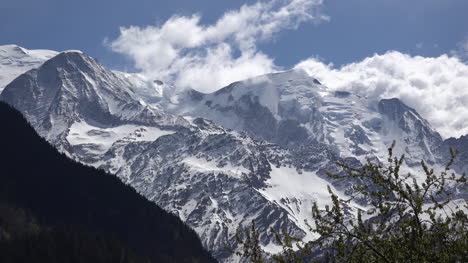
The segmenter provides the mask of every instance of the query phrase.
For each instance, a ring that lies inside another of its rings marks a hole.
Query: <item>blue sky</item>
[[[287,68],[308,57],[318,56],[327,62],[332,62],[336,65],[357,61],[376,52],[382,53],[388,50],[395,50],[414,55],[437,56],[456,48],[457,43],[463,40],[468,34],[468,0],[325,0],[322,9],[323,13],[330,17],[330,21],[316,25],[312,23],[303,23],[295,30],[285,30],[276,35],[273,40],[259,44],[259,49],[274,59],[276,64]],[[256,1],[182,0],[163,1],[159,0],[79,0],[2,0],[0,22],[0,44],[17,44],[30,49],[40,48],[57,50],[80,49],[95,57],[108,66],[119,68],[131,67],[132,63],[103,45],[103,38],[115,39],[119,34],[119,27],[132,25],[143,26],[160,24],[176,14],[189,16],[194,13],[201,13],[201,23],[208,24],[215,22],[226,10],[237,9],[244,4],[251,4]]]

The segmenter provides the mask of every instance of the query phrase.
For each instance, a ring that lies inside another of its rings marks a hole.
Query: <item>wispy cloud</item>
[[[446,55],[432,58],[417,56],[412,56],[395,51],[391,51],[381,55],[375,55],[358,62],[336,68],[331,64],[326,64],[315,58],[310,58],[299,63],[295,67],[305,69],[309,74],[317,78],[331,89],[351,91],[375,99],[396,97],[401,99],[408,105],[414,108],[424,117],[445,137],[458,137],[468,133],[468,66],[457,58]]]
[[[281,31],[296,28],[306,22],[318,23],[330,19],[320,12],[323,0],[275,0],[267,2],[258,2],[252,5],[243,5],[240,9],[227,12],[212,25],[204,25],[200,23],[200,16],[196,14],[191,16],[174,16],[161,25],[149,26],[141,28],[136,26],[120,28],[120,35],[116,40],[106,42],[114,51],[128,56],[134,61],[135,67],[150,77],[159,78],[172,83],[180,88],[192,87],[202,91],[213,91],[234,81],[274,71],[280,69],[274,63],[273,59],[257,49],[257,44],[261,41],[269,41]]]
[[[464,61],[467,61],[468,63],[468,36],[466,36],[463,40],[457,43],[457,47],[454,49],[449,52],[452,54],[452,55],[457,57]]]

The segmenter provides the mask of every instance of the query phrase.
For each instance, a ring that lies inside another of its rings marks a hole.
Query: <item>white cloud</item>
[[[468,62],[468,36],[466,36],[463,40],[457,43],[457,45],[456,49],[450,51],[450,52],[452,55],[457,57],[460,58],[460,59]]]
[[[304,69],[310,74],[332,89],[349,91],[376,99],[397,97],[410,106],[414,108],[425,118],[429,121],[436,130],[440,132],[443,137],[457,137],[468,134],[468,66],[457,58],[446,55],[433,58],[406,55],[396,51],[390,51],[382,55],[374,55],[359,62],[353,63],[336,68],[331,64],[326,64],[313,57],[299,63],[295,67]]]
[[[149,26],[143,28],[135,26],[120,28],[120,36],[116,39],[106,43],[116,52],[127,55],[134,61],[136,68],[151,78],[158,78],[171,83],[180,88],[192,87],[205,92],[213,91],[234,81],[274,71],[279,69],[271,58],[256,48],[258,41],[269,41],[279,32],[286,29],[296,29],[301,23],[308,22],[316,23],[329,19],[320,12],[323,0],[273,0],[268,2],[258,2],[252,5],[243,5],[240,9],[227,12],[212,25],[201,25],[199,15],[188,16],[174,16],[161,25]]]
[[[256,48],[259,41],[270,41],[281,31],[295,28],[306,22],[318,23],[330,19],[319,12],[324,0],[274,0],[250,5],[243,5],[240,9],[227,12],[212,25],[202,25],[200,15],[184,16],[174,16],[160,25],[141,27],[132,26],[120,29],[120,37],[107,43],[114,51],[126,55],[133,60],[137,69],[150,79],[161,79],[174,85],[178,88],[193,88],[206,92],[214,91],[235,81],[280,70],[273,59]],[[468,65],[461,61],[468,58],[468,37],[449,54],[434,58],[410,56],[393,50],[382,55],[375,55],[364,60],[337,68],[330,64],[323,63],[317,58],[311,58],[298,63],[296,67],[304,68],[311,75],[317,78],[332,89],[347,90],[377,99],[397,97],[416,110],[424,117],[445,137],[468,135]],[[423,43],[417,43],[416,48],[423,48]]]

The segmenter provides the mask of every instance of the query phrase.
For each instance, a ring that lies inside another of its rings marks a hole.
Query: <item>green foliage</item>
[[[320,236],[316,241],[305,243],[291,238],[287,233],[277,234],[278,243],[283,246],[283,252],[270,258],[270,262],[301,262],[305,261],[334,262],[468,262],[468,205],[465,199],[453,200],[454,191],[468,191],[466,176],[453,173],[450,168],[458,153],[450,149],[451,158],[444,170],[438,174],[422,160],[421,166],[424,173],[419,182],[413,175],[400,173],[405,156],[399,158],[393,157],[394,142],[389,149],[389,157],[386,165],[369,161],[361,167],[355,168],[339,163],[347,175],[327,174],[334,179],[355,179],[359,183],[354,185],[355,192],[349,200],[342,200],[329,188],[332,204],[321,211],[315,202],[312,208],[313,226],[309,226],[310,230]],[[351,202],[358,198],[367,200],[367,206],[365,210],[358,209],[353,217],[350,213]],[[294,243],[297,249],[292,248]]]
[[[306,259],[311,256],[311,252],[310,243],[303,243],[301,240],[291,236],[286,231],[278,232],[273,229],[270,230],[275,234],[276,241],[282,248],[282,252],[276,255],[273,255],[272,258],[273,261],[279,263],[299,263],[306,262]]]
[[[241,248],[238,252],[229,247],[228,248],[231,252],[236,254],[236,255],[247,259],[253,263],[260,263],[264,262],[264,258],[260,244],[259,233],[256,229],[254,220],[249,228],[247,227],[241,230],[236,233],[236,242]]]

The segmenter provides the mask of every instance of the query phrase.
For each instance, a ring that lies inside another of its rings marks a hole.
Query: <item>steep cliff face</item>
[[[325,171],[340,172],[335,161],[356,165],[369,159],[386,160],[388,146],[397,139],[396,154],[406,154],[410,170],[422,159],[438,165],[443,163],[445,143],[437,132],[414,110],[397,99],[375,101],[343,91],[333,91],[302,71],[292,71],[270,74],[234,83],[211,94],[205,94],[192,90],[179,91],[163,83],[142,79],[135,75],[112,72],[81,52],[70,51],[60,53],[39,67],[19,76],[6,87],[0,98],[21,111],[40,134],[70,156],[84,163],[110,171],[150,200],[178,216],[199,234],[204,244],[219,260],[234,260],[224,248],[224,242],[231,243],[238,226],[249,225],[254,219],[262,234],[261,239],[266,251],[275,252],[278,248],[268,228],[286,229],[299,238],[312,239],[304,220],[311,222],[311,204],[315,201],[322,207],[329,203],[327,184],[343,198],[352,193],[352,181],[337,183],[325,177]],[[360,205],[353,202],[350,206],[350,217]]]
[[[77,160],[114,173],[150,200],[177,215],[197,231],[204,243],[221,260],[229,256],[224,248],[224,242],[232,242],[234,233],[240,225],[246,225],[255,220],[261,229],[266,230],[271,227],[285,228],[300,238],[306,235],[303,219],[307,216],[299,207],[292,213],[291,206],[282,195],[269,194],[275,186],[277,194],[281,188],[280,182],[288,179],[290,172],[294,177],[293,184],[300,185],[305,175],[298,173],[293,167],[299,163],[294,155],[276,145],[253,139],[244,133],[230,130],[201,118],[181,117],[164,111],[160,105],[149,105],[140,99],[141,94],[134,93],[131,81],[102,67],[93,59],[79,52],[71,51],[60,53],[39,67],[19,76],[6,87],[0,98],[21,111],[38,132],[58,148]],[[306,175],[323,183],[313,192],[326,192],[325,182],[312,171]],[[267,247],[273,249],[273,236],[266,234],[261,238]],[[295,196],[293,203],[309,204],[316,198],[312,195],[305,201]]]
[[[144,102],[137,100],[131,83],[99,65],[95,60],[78,51],[67,51],[59,54],[46,62],[38,68],[21,75],[9,84],[2,93],[0,98],[21,111],[42,136],[53,142],[57,141],[62,147],[79,146],[84,154],[104,153],[113,142],[133,132],[132,138],[136,140],[153,140],[157,137],[172,132],[164,130],[169,126],[188,124],[183,118],[167,114],[156,108],[147,106]],[[152,126],[146,129],[141,125]]]

